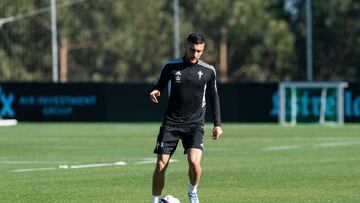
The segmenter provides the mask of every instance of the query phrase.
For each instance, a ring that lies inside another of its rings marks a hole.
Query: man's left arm
[[[208,87],[208,95],[211,106],[212,115],[214,123],[213,135],[213,139],[219,139],[219,138],[222,133],[221,122],[220,105],[218,93],[217,88],[216,79],[216,75],[214,71],[214,74],[212,78],[209,81],[207,85]]]

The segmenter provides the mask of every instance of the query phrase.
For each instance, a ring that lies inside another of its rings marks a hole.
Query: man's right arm
[[[167,86],[169,79],[168,69],[166,65],[164,65],[160,73],[159,79],[157,80],[152,89],[150,93],[150,98],[154,103],[158,103],[157,96],[158,98],[161,94],[161,91]]]

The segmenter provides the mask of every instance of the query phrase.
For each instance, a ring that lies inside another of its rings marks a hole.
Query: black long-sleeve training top
[[[184,58],[168,61],[162,68],[158,81],[154,84],[153,88],[162,92],[168,84],[169,95],[169,101],[164,118],[163,125],[186,127],[193,127],[204,124],[205,120],[206,104],[206,100],[210,101],[212,114],[214,123],[214,126],[221,126],[220,106],[219,101],[216,82],[216,72],[214,67],[200,60],[196,64],[192,64],[185,61]]]

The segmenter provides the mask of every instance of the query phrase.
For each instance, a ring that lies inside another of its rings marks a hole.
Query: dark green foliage
[[[59,49],[63,41],[69,44],[68,61],[68,81],[106,81],[111,82],[154,81],[163,63],[173,57],[173,2],[164,0],[151,1],[133,0],[88,0],[64,6],[69,1],[58,0],[57,15]],[[189,32],[202,32],[207,40],[207,48],[203,59],[219,68],[220,57],[221,29],[227,30],[226,39],[228,53],[227,58],[228,74],[230,81],[246,80],[261,81],[306,80],[305,33],[305,6],[303,1],[295,0],[199,0],[195,1],[180,1],[180,36],[182,41]],[[355,81],[360,79],[360,22],[359,18],[360,4],[357,0],[330,0],[326,1],[313,1],[313,40],[314,80],[340,80]],[[0,29],[0,81],[51,81],[52,62],[51,53],[50,11],[45,12],[4,24]],[[37,9],[49,7],[50,1],[1,0],[0,5],[0,19],[30,12]],[[283,6],[286,2],[293,6],[291,11]]]

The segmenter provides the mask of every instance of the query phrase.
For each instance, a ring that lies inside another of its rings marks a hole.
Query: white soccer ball
[[[180,203],[179,199],[178,199],[171,195],[168,195],[164,196],[161,200],[162,203]]]

